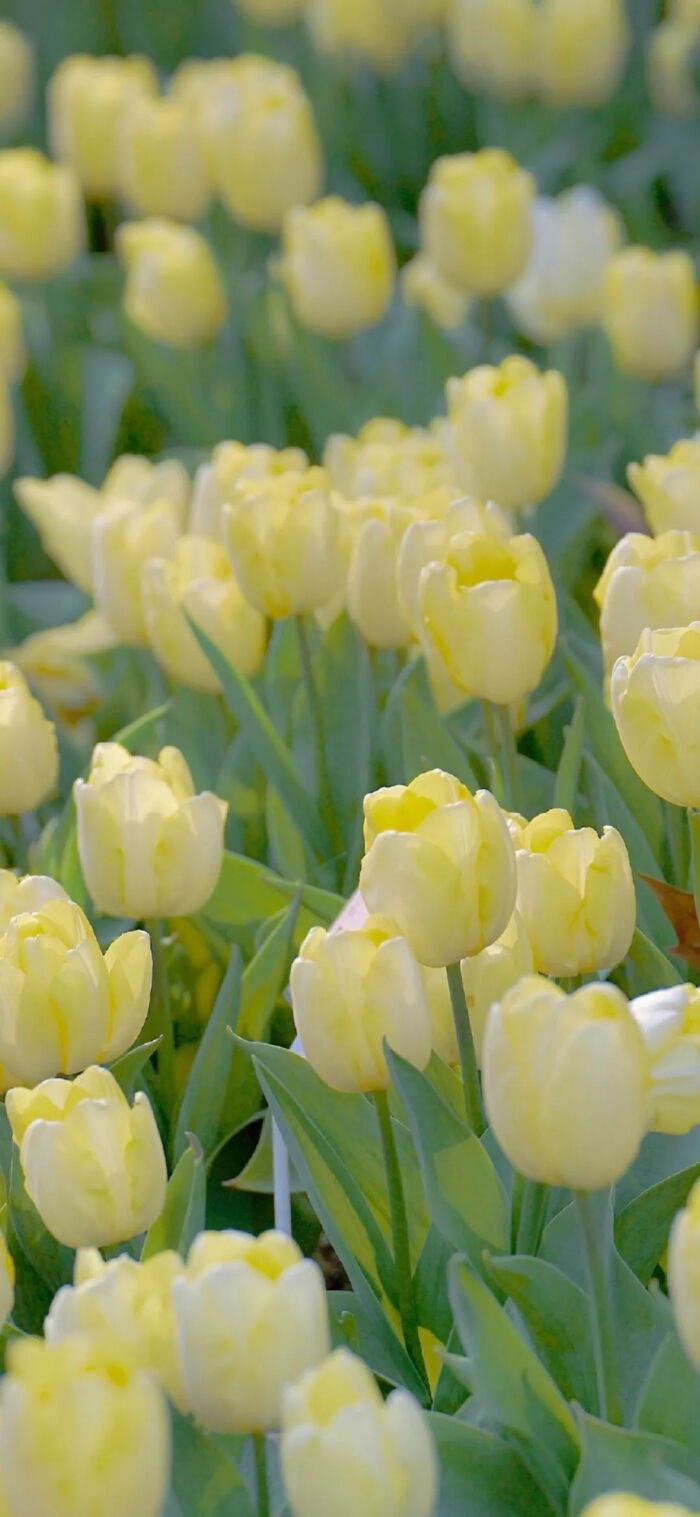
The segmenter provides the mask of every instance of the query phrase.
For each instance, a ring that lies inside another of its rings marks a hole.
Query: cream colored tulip
[[[174,681],[210,693],[220,692],[220,682],[188,623],[188,617],[198,625],[237,669],[248,678],[254,677],[262,666],[266,644],[266,620],[245,598],[232,572],[225,548],[207,538],[188,535],[177,541],[173,559],[153,558],[144,565],[141,582],[141,602],[149,643],[159,663]]]
[[[368,1365],[342,1347],[284,1392],[280,1451],[282,1474],[293,1517],[326,1517],[330,1510],[339,1517],[433,1517],[437,1495],[439,1466],[427,1420],[413,1397],[402,1388],[393,1390],[384,1402]]]
[[[642,464],[630,463],[628,467],[629,482],[642,505],[652,532],[659,534],[672,530],[685,530],[700,536],[700,433],[691,438],[677,440],[666,455],[647,455]]]
[[[366,643],[371,647],[405,649],[410,641],[410,628],[399,599],[397,583],[397,563],[405,533],[415,519],[415,512],[401,498],[381,498],[354,503],[347,515],[351,546],[347,585],[347,606],[349,614]]]
[[[35,91],[35,58],[33,45],[29,37],[9,20],[0,21],[0,130],[4,132],[15,128],[29,115]]]
[[[622,745],[633,768],[648,787],[667,801],[680,806],[700,807],[700,620],[685,627],[644,631],[632,657],[618,659],[611,673],[611,704]]]
[[[83,247],[85,234],[84,213],[79,184],[72,170],[64,165],[51,162],[33,147],[19,147],[0,151],[0,277],[30,281],[43,281],[65,271],[77,258]]]
[[[277,272],[288,293],[294,314],[301,325],[324,337],[335,340],[344,339],[375,325],[385,315],[392,297],[396,275],[395,254],[389,222],[383,207],[372,202],[354,205],[333,194],[308,207],[295,206],[285,216],[282,229],[282,254],[277,266]]]
[[[145,1094],[137,1092],[132,1107],[109,1071],[92,1065],[72,1081],[51,1078],[32,1089],[14,1088],[6,1096],[6,1110],[19,1155],[25,1187],[48,1231],[67,1248],[111,1246],[147,1230],[159,1216],[164,1205],[167,1181],[166,1161],[152,1109]]]
[[[446,434],[446,421],[439,417],[426,428],[409,428],[394,419],[375,418],[362,426],[356,438],[337,433],[329,438],[324,449],[323,463],[333,488],[349,499],[360,499],[367,496],[403,495],[413,498],[437,490],[453,491],[450,499],[461,496],[451,456],[451,440]]]
[[[157,91],[157,79],[154,65],[148,59],[134,55],[127,57],[108,56],[94,57],[83,54],[73,54],[63,59],[51,77],[47,91],[48,128],[52,154],[75,171],[87,195],[97,199],[107,199],[116,195],[118,187],[118,130],[122,118],[128,115],[140,99],[154,96]]]
[[[306,452],[299,448],[276,449],[266,444],[244,444],[237,441],[223,441],[214,448],[209,462],[199,466],[195,474],[188,529],[191,534],[208,537],[221,542],[225,541],[221,508],[233,499],[239,481],[261,481],[293,473],[302,473],[310,467]]]
[[[465,88],[492,94],[504,100],[520,100],[531,91],[533,81],[536,11],[532,0],[451,0],[447,12],[447,34],[450,57],[455,72]]]
[[[144,92],[132,101],[128,110],[121,114],[117,135],[117,180],[119,192],[134,216],[171,218],[177,221],[198,221],[207,209],[211,193],[209,178],[197,134],[192,131],[191,114],[185,102],[173,97],[158,98]]]
[[[344,1091],[385,1090],[390,1082],[383,1047],[385,1040],[393,1050],[421,1070],[428,1062],[431,1049],[431,1026],[425,985],[413,953],[394,922],[381,916],[369,916],[359,929],[328,932],[318,926],[310,929],[291,968],[290,986],[295,1024],[305,1055],[317,1074],[333,1089]]]
[[[114,634],[98,611],[90,610],[74,623],[41,630],[31,634],[13,650],[13,660],[33,688],[56,716],[68,725],[75,725],[94,712],[101,702],[102,694],[99,678],[87,661],[87,656],[112,650],[118,642]]]
[[[481,366],[446,382],[448,412],[465,486],[483,500],[495,499],[502,508],[528,510],[551,492],[561,477],[566,454],[568,399],[566,383],[559,371],[540,372],[527,358],[512,354],[497,367]]]
[[[38,532],[44,549],[65,576],[80,589],[88,593],[92,591],[92,573],[90,543],[92,525],[102,507],[99,491],[76,477],[68,474],[56,474],[46,481],[26,475],[14,481],[14,493],[21,508]]]
[[[647,1052],[652,1112],[649,1125],[652,1131],[674,1134],[686,1133],[700,1123],[700,992],[691,984],[673,986],[636,997],[629,1004],[644,1038]]]
[[[516,909],[501,935],[478,954],[462,959],[461,973],[477,1061],[481,1065],[485,1028],[491,1006],[501,1000],[505,994],[525,976],[533,973],[535,968],[532,946],[522,917]],[[458,1055],[453,1056],[448,1062],[456,1064]]]
[[[346,0],[306,0],[304,17],[314,43],[320,53],[368,64],[381,74],[391,74],[401,67],[409,55],[412,41],[411,30],[384,0],[354,0],[350,6]]]
[[[281,1396],[285,1386],[324,1359],[330,1348],[325,1288],[321,1271],[313,1261],[304,1258],[292,1239],[277,1233],[264,1233],[258,1238],[232,1231],[199,1234],[190,1250],[186,1275],[173,1281],[173,1296],[179,1357],[186,1400],[197,1421],[212,1431],[238,1434],[265,1431],[279,1426]]]
[[[262,614],[277,619],[321,609],[332,599],[344,579],[338,519],[323,470],[315,468],[255,481],[240,481],[232,502],[223,511],[224,536],[236,577],[248,601]]]
[[[39,703],[31,694],[23,674],[12,662],[0,660],[0,816],[14,815],[33,810],[50,796],[58,782],[59,763],[57,737],[54,725],[45,716]]]
[[[698,341],[698,295],[692,260],[685,251],[657,252],[647,247],[631,247],[616,254],[609,263],[605,277],[603,323],[615,362],[622,371],[640,379],[657,382],[673,378],[689,366]]]
[[[566,191],[557,198],[538,197],[532,204],[532,246],[529,261],[522,275],[505,293],[505,300],[516,327],[535,342],[549,344],[574,331],[596,325],[602,313],[605,275],[610,260],[622,242],[622,224],[616,211],[592,187],[581,185]]]
[[[144,566],[153,558],[168,558],[174,556],[180,533],[179,511],[166,500],[157,501],[146,507],[120,499],[99,514],[93,525],[91,543],[93,593],[96,606],[122,643],[138,646],[147,644],[148,636],[142,596],[142,578]]]
[[[141,455],[127,453],[119,456],[110,467],[101,487],[101,495],[106,505],[116,500],[124,500],[132,504],[151,505],[164,499],[170,502],[184,528],[186,513],[189,505],[191,489],[189,477],[183,463],[174,457],[156,462]]]
[[[487,148],[475,153],[464,153],[438,158],[433,164],[420,200],[419,217],[422,250],[447,280],[470,295],[493,296],[511,284],[524,272],[530,253],[532,237],[530,213],[536,181],[503,149]]]
[[[667,531],[655,539],[640,533],[629,533],[619,540],[609,557],[603,574],[594,591],[594,596],[600,608],[600,630],[607,684],[617,657],[632,654],[645,628],[679,626],[691,621],[700,608],[700,538],[686,531]]]
[[[118,229],[117,251],[128,273],[123,306],[128,319],[148,337],[167,346],[186,349],[201,346],[217,337],[227,318],[228,306],[222,275],[206,240],[194,228],[161,218],[154,217],[124,224]]]
[[[493,501],[485,505],[473,498],[463,496],[452,501],[443,515],[437,519],[414,520],[408,527],[401,540],[397,563],[397,585],[399,601],[414,637],[419,638],[423,629],[420,608],[420,588],[422,571],[430,564],[444,559],[452,539],[461,534],[470,532],[491,534],[498,540],[505,542],[512,536],[512,521]]]
[[[652,29],[647,40],[647,74],[652,102],[656,109],[673,116],[695,117],[700,109],[700,99],[694,77],[694,59],[700,32],[700,19],[686,20],[672,12],[665,16],[659,25]]]
[[[162,749],[156,761],[131,754],[117,743],[101,743],[94,749],[88,781],[76,780],[74,787],[80,860],[87,888],[98,910],[117,917],[152,918],[188,915],[202,908],[213,891],[221,870],[226,804],[211,792],[196,794],[189,769],[180,751],[171,747]]]
[[[474,795],[454,777],[438,769],[416,777],[409,785],[383,788],[364,798],[365,852],[360,878],[360,890],[369,910],[395,919],[420,963],[434,967],[449,966],[482,949],[499,937],[511,917],[515,901],[515,861],[506,821],[494,797],[485,790]]]
[[[562,107],[602,105],[611,97],[624,70],[631,38],[624,0],[538,0],[536,7],[534,58],[536,85],[539,96],[548,104]]]
[[[20,877],[10,870],[0,869],[0,935],[4,935],[13,917],[40,912],[46,904],[55,900],[68,901],[68,897],[62,886],[48,876],[27,875]]]
[[[471,301],[469,296],[444,276],[436,264],[424,254],[418,253],[401,270],[401,290],[405,304],[423,311],[437,326],[446,331],[455,330],[465,322],[470,311]]]
[[[689,1195],[685,1207],[677,1213],[670,1231],[668,1250],[668,1275],[669,1291],[676,1327],[686,1353],[696,1369],[700,1372],[700,1183],[696,1182]]]
[[[493,1131],[508,1160],[526,1177],[541,1183],[581,1190],[600,1190],[620,1179],[634,1160],[647,1128],[648,1110],[647,1062],[643,1039],[623,994],[609,984],[590,984],[570,995],[543,977],[525,977],[489,1011],[483,1047],[482,1074],[486,1110]]]

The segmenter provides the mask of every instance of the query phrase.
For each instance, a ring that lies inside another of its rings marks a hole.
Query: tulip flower
[[[233,501],[223,510],[224,536],[236,577],[248,601],[262,614],[277,619],[320,609],[331,600],[342,581],[343,570],[337,513],[329,493],[323,469],[315,468],[238,484]]]
[[[566,453],[568,396],[564,377],[554,369],[542,374],[527,358],[511,354],[499,367],[481,366],[473,369],[460,379],[449,379],[446,388],[449,416],[466,486],[483,500],[495,499],[503,509],[528,510],[550,493],[560,478]]]
[[[595,325],[601,317],[605,275],[610,260],[622,242],[622,225],[617,212],[592,188],[581,184],[555,198],[537,197],[531,207],[533,241],[528,263],[520,277],[505,293],[505,300],[516,327],[534,341],[548,345],[573,331]]]
[[[488,147],[476,153],[466,153],[439,158],[433,164],[420,201],[419,215],[422,250],[447,280],[469,294],[489,297],[509,286],[525,271],[531,247],[530,209],[535,190],[535,180],[504,150]]]
[[[205,212],[210,199],[211,189],[202,151],[197,135],[193,133],[190,112],[184,102],[172,97],[158,98],[145,92],[136,97],[121,116],[117,133],[117,179],[119,191],[133,216],[164,217],[179,221],[197,221]]]
[[[152,558],[144,564],[141,581],[141,602],[149,643],[158,661],[174,681],[212,694],[220,691],[220,683],[188,623],[189,617],[198,625],[241,673],[250,679],[258,673],[263,661],[266,643],[266,623],[264,617],[245,598],[232,572],[228,556],[223,546],[204,537],[185,535],[177,541],[173,558]]]
[[[192,228],[161,218],[152,217],[141,221],[124,223],[118,230],[117,250],[127,272],[124,306],[127,317],[151,339],[176,348],[192,348],[213,340],[224,325],[227,315],[227,300],[220,270],[205,239]]]
[[[447,11],[447,34],[449,53],[455,73],[467,89],[490,94],[505,100],[519,101],[530,92],[533,80],[536,12],[533,0],[453,0]]]
[[[651,1107],[649,1130],[677,1135],[686,1133],[700,1122],[700,992],[691,984],[672,986],[635,997],[630,1003],[630,1008],[642,1033],[647,1052]]]
[[[674,1317],[680,1339],[691,1362],[700,1373],[700,1183],[696,1183],[691,1191],[684,1208],[677,1213],[670,1231],[668,1253],[668,1282]]]
[[[31,695],[24,676],[13,663],[4,660],[0,665],[0,816],[15,815],[32,810],[46,800],[55,788],[58,780],[58,747],[55,726],[45,717],[39,702]]]
[[[626,62],[631,37],[624,0],[539,0],[536,10],[534,58],[536,87],[540,98],[548,104],[561,107],[599,106],[610,98],[619,81]]]
[[[698,302],[693,262],[684,251],[658,252],[646,247],[631,247],[618,252],[609,263],[605,278],[603,323],[615,362],[622,371],[640,379],[656,382],[674,377],[690,364],[698,339]]]
[[[2,20],[0,24],[0,130],[4,131],[15,128],[25,119],[31,108],[35,87],[35,60],[33,47],[29,38],[9,20]]]
[[[79,183],[72,169],[60,163],[53,163],[33,147],[20,147],[0,151],[0,277],[30,281],[44,281],[64,271],[75,261],[84,246],[84,216]]]
[[[680,806],[700,807],[700,622],[694,621],[687,626],[643,631],[633,655],[616,660],[611,677],[611,703],[621,742],[631,765],[647,786],[665,800]]]
[[[302,326],[326,338],[343,339],[374,325],[384,316],[391,300],[395,279],[395,254],[388,220],[382,207],[371,202],[353,205],[336,196],[330,196],[309,207],[295,206],[285,217],[282,229],[282,255],[276,269],[288,293],[295,316]]]
[[[628,474],[630,485],[639,499],[653,533],[662,534],[672,530],[684,530],[700,536],[700,437],[677,440],[666,455],[647,455],[642,463],[629,463]]]
[[[99,200],[116,196],[118,180],[118,131],[120,122],[140,98],[154,96],[157,91],[157,78],[154,66],[148,59],[138,56],[119,57],[113,56],[95,57],[75,53],[63,59],[51,77],[47,91],[48,130],[52,154],[75,172],[86,194]]]
[[[655,539],[641,533],[629,533],[619,540],[609,557],[593,595],[600,608],[600,630],[607,684],[617,657],[632,654],[644,630],[684,625],[693,619],[700,605],[700,538],[687,531],[672,530],[663,533]]]

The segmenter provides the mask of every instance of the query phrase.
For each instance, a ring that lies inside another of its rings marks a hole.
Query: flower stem
[[[150,919],[145,923],[150,936],[153,963],[152,1016],[153,1033],[161,1039],[157,1052],[159,1082],[164,1106],[171,1123],[174,1118],[176,1091],[175,1068],[175,1050],[170,995],[163,945],[163,927],[160,919]]]
[[[469,1125],[478,1137],[484,1131],[485,1123],[478,1070],[471,1026],[459,963],[447,966],[446,971],[459,1053],[463,1084],[466,1115]]]
[[[257,1509],[258,1517],[269,1517],[270,1512],[269,1489],[265,1441],[265,1433],[256,1433],[252,1435],[255,1460],[257,1499]]]
[[[520,790],[518,770],[518,754],[516,738],[509,707],[495,704],[494,708],[495,722],[500,738],[501,765],[504,783],[506,809],[520,811]]]
[[[613,1306],[609,1274],[600,1242],[592,1199],[588,1192],[577,1190],[574,1194],[579,1214],[585,1245],[591,1308],[591,1319],[598,1390],[599,1414],[601,1418],[619,1426],[622,1422],[617,1365]]]
[[[536,1255],[540,1244],[549,1200],[549,1188],[541,1183],[526,1179],[523,1187],[522,1202],[517,1233],[517,1253]]]
[[[428,1382],[419,1335],[418,1322],[411,1271],[408,1225],[402,1178],[386,1090],[376,1090],[374,1096],[386,1175],[392,1233],[396,1288],[405,1346],[418,1372]]]
[[[296,615],[294,619],[301,670],[308,704],[314,742],[315,762],[320,810],[335,854],[339,856],[344,852],[343,840],[339,830],[336,812],[332,800],[324,740],[324,728],[322,707],[314,674],[311,651],[304,616]]]

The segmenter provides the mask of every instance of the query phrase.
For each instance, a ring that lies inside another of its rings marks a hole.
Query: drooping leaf
[[[619,1428],[580,1413],[582,1457],[571,1488],[570,1509],[571,1517],[577,1517],[594,1498],[609,1491],[622,1491],[654,1501],[677,1503],[692,1511],[700,1509],[700,1456],[669,1440],[650,1433]]]
[[[667,1242],[670,1225],[677,1211],[683,1206],[692,1187],[700,1175],[700,1158],[697,1163],[666,1178],[645,1190],[633,1199],[618,1213],[615,1223],[616,1245],[623,1259],[638,1278],[646,1285],[658,1263]]]
[[[597,1408],[596,1374],[590,1332],[590,1309],[584,1291],[559,1270],[542,1259],[525,1255],[488,1259],[488,1265],[499,1285],[519,1309],[543,1362],[567,1400],[576,1402],[590,1412]]]
[[[440,1472],[440,1486],[436,1517],[505,1517],[548,1517],[557,1510],[528,1470],[517,1451],[490,1432],[470,1426],[456,1418],[438,1413],[429,1413],[428,1418],[436,1445]]]

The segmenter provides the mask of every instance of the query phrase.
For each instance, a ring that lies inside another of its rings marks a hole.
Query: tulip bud
[[[176,543],[174,559],[156,558],[147,561],[142,571],[141,590],[142,608],[149,641],[157,660],[174,681],[210,693],[220,692],[220,682],[188,623],[188,616],[198,625],[241,673],[250,679],[258,673],[264,658],[266,639],[266,620],[245,598],[231,570],[229,559],[224,547],[204,537],[184,536]]]
[[[630,1002],[630,1008],[641,1031],[646,1045],[652,1110],[649,1126],[651,1131],[677,1135],[686,1133],[700,1122],[700,992],[692,984],[673,986],[639,996]]]
[[[448,379],[446,389],[449,416],[456,448],[466,462],[466,486],[483,500],[495,499],[502,508],[528,510],[550,493],[560,478],[566,454],[568,397],[565,379],[557,370],[542,373],[527,358],[512,354],[497,367],[478,366],[460,378]]]
[[[13,661],[56,716],[67,725],[76,725],[97,708],[101,699],[100,683],[84,656],[111,650],[116,644],[115,636],[99,613],[93,610],[86,613],[74,623],[38,631],[32,634],[13,650]]]
[[[99,491],[76,477],[66,474],[56,474],[46,481],[25,475],[14,482],[14,492],[21,509],[37,530],[44,549],[68,580],[87,593],[92,592],[92,574],[90,544],[92,524],[103,505]]]
[[[42,281],[64,271],[78,256],[84,243],[84,216],[79,184],[72,170],[61,164],[52,163],[33,147],[22,147],[0,151],[0,277],[31,281]]]
[[[694,621],[689,626],[643,631],[633,656],[618,659],[611,675],[611,703],[622,746],[633,768],[648,787],[664,799],[680,806],[700,807],[700,621]]]
[[[666,455],[647,455],[642,464],[630,463],[628,467],[629,482],[641,502],[652,532],[659,534],[675,529],[688,531],[700,537],[700,435],[678,440]]]
[[[313,1261],[304,1258],[291,1237],[270,1231],[256,1238],[233,1230],[199,1234],[189,1252],[186,1276],[174,1280],[173,1295],[179,1356],[187,1403],[196,1419],[212,1431],[242,1434],[265,1431],[279,1426],[281,1397],[284,1387],[324,1359],[330,1348],[325,1290],[321,1271]]]
[[[238,483],[244,481],[265,480],[294,472],[302,473],[310,466],[306,453],[300,448],[277,449],[262,443],[249,445],[234,441],[226,441],[218,444],[213,450],[210,462],[199,466],[195,474],[189,528],[189,533],[205,536],[223,543],[222,507],[233,499]]]
[[[107,199],[116,195],[118,186],[118,132],[120,121],[130,113],[140,99],[155,95],[157,91],[157,77],[152,63],[144,57],[94,57],[76,53],[64,58],[50,79],[47,91],[48,130],[52,154],[75,171],[87,196],[98,199]]]
[[[176,512],[178,521],[183,527],[190,496],[190,480],[184,465],[177,459],[165,459],[158,463],[137,454],[123,454],[115,460],[104,479],[100,492],[105,504],[111,504],[115,500],[127,499],[131,504],[150,505],[162,500],[168,500]]]
[[[195,913],[206,903],[216,884],[222,863],[226,804],[210,792],[195,794],[191,774],[180,751],[170,746],[161,750],[157,761],[132,755],[117,743],[100,743],[94,749],[88,781],[76,780],[74,787],[80,860],[87,888],[98,911],[117,917],[156,918]]]
[[[404,534],[415,518],[415,512],[400,499],[378,498],[353,506],[348,514],[352,544],[347,586],[347,604],[349,615],[367,644],[374,647],[403,649],[407,647],[410,637],[410,628],[399,601],[397,585],[397,562]]]
[[[401,270],[401,289],[405,304],[423,310],[436,326],[446,331],[454,330],[461,326],[467,318],[471,304],[469,296],[443,276],[439,268],[424,254],[417,254]]]
[[[691,621],[700,606],[700,539],[689,532],[667,531],[655,539],[641,533],[629,533],[619,540],[609,557],[593,595],[600,608],[600,630],[607,683],[617,657],[632,654],[645,628],[658,628],[683,625]]]
[[[119,192],[134,215],[171,218],[177,221],[196,221],[204,214],[210,199],[210,186],[202,152],[196,133],[192,131],[191,113],[185,103],[176,98],[158,98],[143,92],[121,116],[117,136],[117,172]]]
[[[371,202],[353,205],[334,195],[318,201],[310,207],[295,206],[285,217],[282,229],[282,256],[278,264],[278,272],[287,290],[295,316],[302,326],[329,339],[340,340],[375,325],[385,314],[391,301],[395,279],[395,254],[388,220],[382,207]]]
[[[4,132],[15,129],[28,115],[33,100],[35,85],[35,63],[33,46],[30,39],[10,21],[0,21],[0,130]]]
[[[525,1177],[546,1184],[585,1190],[600,1190],[621,1178],[635,1157],[647,1128],[648,1092],[644,1041],[623,994],[611,984],[590,984],[570,995],[542,977],[525,977],[489,1011],[484,1040],[482,1074],[486,1110],[496,1138],[508,1159]]]
[[[97,1249],[78,1249],[76,1256],[73,1286],[63,1286],[56,1294],[44,1324],[45,1341],[53,1343],[72,1338],[77,1334],[117,1341],[131,1371],[145,1370],[153,1376],[180,1410],[185,1409],[176,1345],[172,1285],[185,1271],[183,1260],[174,1251],[164,1251],[140,1263],[124,1253],[105,1263]]]
[[[132,1107],[108,1070],[92,1065],[74,1080],[48,1079],[31,1090],[16,1087],[7,1093],[6,1110],[19,1155],[26,1190],[48,1231],[67,1248],[111,1246],[147,1230],[160,1215],[165,1201],[167,1170],[161,1140],[147,1095],[137,1092]]]
[[[274,27],[291,25],[302,17],[303,0],[235,0],[238,11],[252,21],[260,25]]]
[[[530,92],[534,66],[535,10],[532,0],[453,0],[447,11],[447,32],[449,52],[455,73],[466,88],[491,94],[505,100],[520,100]]]
[[[412,498],[436,489],[448,490],[450,497],[445,506],[460,497],[451,461],[448,455],[450,441],[445,434],[447,424],[442,417],[434,420],[428,429],[408,428],[393,419],[375,418],[361,428],[356,438],[337,433],[329,438],[324,449],[323,462],[333,488],[349,499],[359,499],[369,496],[405,495]]]
[[[92,1064],[115,1059],[129,1048],[141,1031],[148,1009],[151,986],[151,954],[147,932],[129,932],[113,939],[104,956],[84,912],[67,899],[55,898],[33,911],[14,916],[0,939],[0,1060],[11,1068],[18,1084],[32,1085],[59,1074],[72,1075]]]
[[[536,970],[545,974],[568,977],[612,968],[623,960],[630,947],[636,920],[636,895],[626,845],[615,828],[605,827],[601,838],[591,827],[575,830],[569,813],[562,809],[553,809],[528,822],[512,816],[510,826],[516,853],[518,884],[517,906],[530,941]]]
[[[676,1327],[686,1353],[696,1369],[700,1372],[700,1183],[696,1182],[689,1195],[685,1207],[677,1213],[670,1231],[668,1250],[668,1284]]]
[[[249,602],[263,614],[276,619],[318,610],[330,601],[342,580],[343,570],[337,514],[328,491],[324,471],[317,468],[238,484],[233,502],[223,509],[224,537],[237,579]]]
[[[553,106],[594,106],[604,104],[615,90],[624,68],[630,43],[630,31],[626,17],[624,0],[539,0],[536,10],[534,58],[537,89],[541,99]]]
[[[578,329],[593,326],[599,321],[602,312],[604,279],[608,263],[622,242],[622,226],[616,211],[592,188],[582,185],[565,192],[556,199],[537,197],[531,208],[533,241],[529,261],[522,275],[505,293],[505,300],[515,325],[527,336],[537,342],[549,344]]]
[[[44,905],[55,900],[67,901],[68,897],[62,887],[54,880],[47,876],[26,875],[19,878],[10,870],[0,869],[0,935],[4,935],[13,917],[29,913],[40,912]]]
[[[451,965],[493,943],[505,929],[515,905],[515,859],[505,818],[493,796],[483,789],[474,796],[456,778],[440,770],[433,770],[414,779],[408,786],[386,787],[366,796],[364,804],[365,856],[361,867],[360,890],[369,909],[394,919],[421,964],[436,967]]]
[[[433,164],[420,200],[419,215],[422,247],[427,256],[451,283],[471,294],[483,296],[495,295],[516,280],[525,269],[531,248],[530,209],[536,182],[506,151],[488,147],[476,153],[464,153],[437,159]]]
[[[227,300],[220,270],[205,239],[196,230],[164,219],[150,218],[142,221],[124,223],[117,233],[117,250],[127,272],[124,308],[127,316],[145,335],[168,346],[179,348],[197,347],[216,338],[227,318]]]
[[[383,1049],[384,1042],[420,1070],[429,1062],[431,1047],[431,1028],[425,988],[418,963],[395,923],[381,916],[369,916],[360,929],[328,933],[318,926],[310,929],[291,968],[290,986],[295,1023],[306,1056],[315,1071],[331,1088],[342,1091],[369,1091],[386,1089],[390,1082]]]
[[[361,1360],[342,1347],[284,1392],[280,1452],[283,1481],[293,1517],[326,1517],[331,1510],[340,1517],[433,1517],[437,1495],[438,1467],[431,1432],[418,1404],[406,1390],[396,1389],[383,1401],[372,1374]]]
[[[34,1517],[75,1517],[99,1512],[100,1517],[119,1517],[138,1512],[139,1517],[161,1517],[169,1487],[170,1423],[162,1393],[147,1375],[131,1374],[118,1345],[112,1340],[79,1336],[52,1345],[30,1336],[16,1340],[8,1347],[8,1368],[0,1392],[0,1452],[3,1492],[9,1517],[32,1513]]]
[[[142,572],[148,561],[156,557],[168,557],[174,555],[180,531],[179,512],[164,499],[146,507],[119,500],[98,515],[92,530],[92,569],[93,591],[96,605],[121,642],[137,646],[147,644],[148,637],[142,601]]]
[[[463,695],[477,696],[505,706],[522,699],[536,688],[553,653],[557,631],[556,597],[546,558],[537,540],[527,533],[504,541],[489,532],[463,532],[450,539],[443,562],[431,562],[421,573],[418,592],[423,641]]]
[[[660,253],[645,247],[631,247],[616,254],[609,263],[605,278],[603,323],[617,366],[624,372],[651,382],[658,382],[675,376],[689,364],[696,346],[698,333],[698,302],[693,264],[687,253],[680,251]]]
[[[208,93],[201,106],[200,121],[208,164],[215,188],[233,218],[255,231],[277,233],[290,207],[311,203],[321,192],[323,177],[323,156],[310,102],[296,72],[286,65],[266,58],[243,54],[210,78]]]
[[[589,1503],[581,1513],[581,1517],[689,1517],[688,1509],[672,1503],[649,1501],[635,1495],[617,1492],[600,1497]]]
[[[412,40],[410,28],[402,22],[395,9],[388,7],[385,0],[354,0],[350,6],[346,0],[306,0],[304,16],[313,41],[320,53],[368,64],[381,74],[391,74],[400,68],[410,53]]]
[[[502,542],[508,542],[512,535],[512,521],[493,501],[485,505],[471,497],[459,497],[452,502],[440,520],[414,520],[408,527],[401,540],[397,565],[397,584],[399,601],[415,638],[419,638],[423,629],[420,608],[420,593],[421,575],[429,564],[445,559],[451,540],[466,533],[490,534]]]
[[[19,301],[7,285],[0,284],[0,374],[10,383],[17,383],[23,376],[26,365],[26,352],[22,327],[22,308]]]
[[[647,75],[652,103],[657,110],[674,116],[695,117],[700,109],[700,99],[694,76],[695,59],[700,29],[700,20],[686,20],[672,13],[650,32],[647,42]]]
[[[15,815],[35,809],[54,791],[58,780],[59,759],[55,727],[45,716],[39,702],[31,695],[24,677],[13,663],[0,660],[0,815]]]

